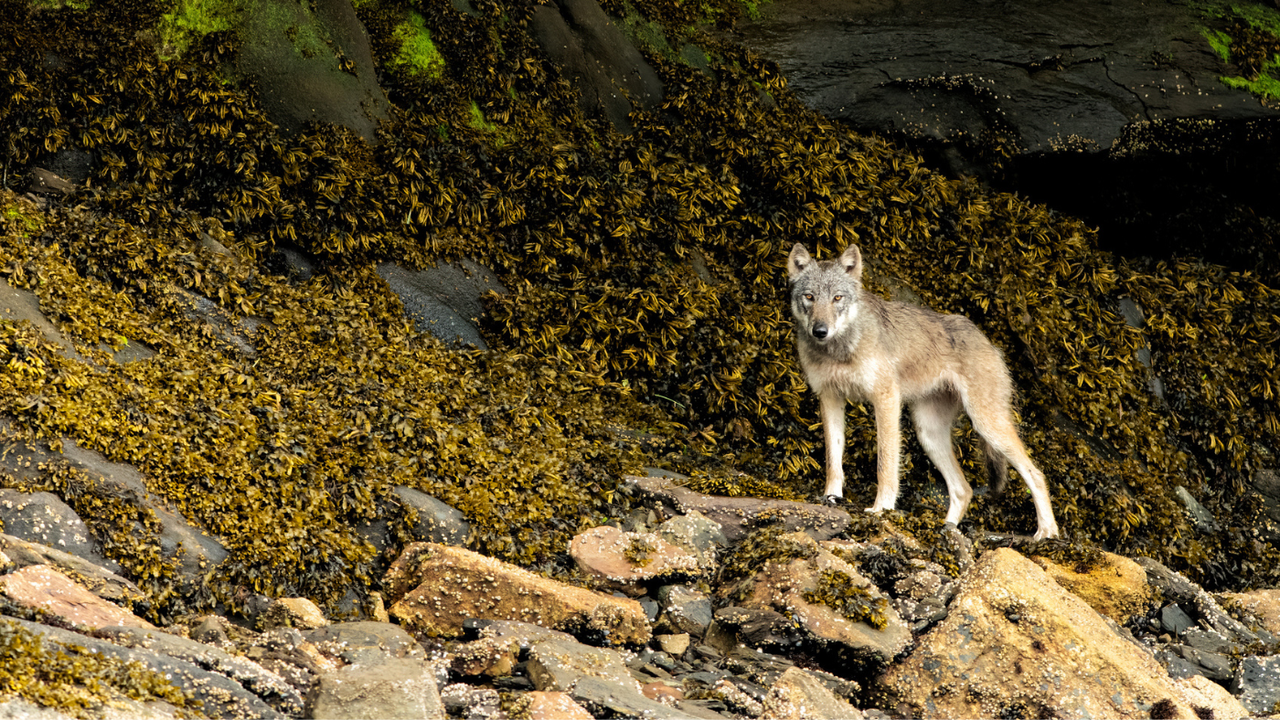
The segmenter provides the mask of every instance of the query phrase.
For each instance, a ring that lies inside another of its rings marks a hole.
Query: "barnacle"
[[[887,625],[888,620],[885,611],[888,606],[888,599],[881,597],[874,597],[867,588],[856,583],[849,574],[839,570],[824,570],[820,573],[817,586],[810,590],[805,590],[802,595],[806,602],[825,605],[835,610],[848,619],[854,622],[863,622],[877,629],[883,630]]]

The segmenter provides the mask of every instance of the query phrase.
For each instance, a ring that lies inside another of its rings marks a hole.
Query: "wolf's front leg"
[[[845,398],[833,392],[825,392],[820,395],[821,416],[825,438],[827,480],[824,496],[829,499],[842,498],[844,479],[843,462],[845,438]]]
[[[901,436],[901,398],[897,386],[878,389],[872,397],[876,427],[877,461],[877,493],[875,503],[865,510],[872,513],[894,509],[899,492],[899,471]]]

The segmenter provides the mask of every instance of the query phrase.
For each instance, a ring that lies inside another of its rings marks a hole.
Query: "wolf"
[[[1037,516],[1036,540],[1059,536],[1044,475],[1031,461],[1016,430],[1011,407],[1013,385],[1001,354],[969,319],[899,302],[886,301],[862,288],[862,252],[851,244],[837,260],[815,261],[799,242],[791,250],[787,263],[799,361],[810,387],[819,397],[826,448],[827,478],[825,494],[830,503],[843,497],[846,401],[873,403],[877,445],[877,494],[869,513],[893,509],[899,494],[900,424],[903,402],[910,404],[920,444],[945,480],[950,497],[946,523],[957,525],[968,509],[973,493],[954,454],[950,431],[962,407],[985,444],[992,493],[1001,493],[1007,480],[1007,465],[1012,463],[1031,491]]]

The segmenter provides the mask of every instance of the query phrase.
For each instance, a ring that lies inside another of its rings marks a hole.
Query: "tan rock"
[[[279,627],[292,627],[301,630],[311,630],[326,626],[329,622],[320,609],[314,602],[306,598],[282,598],[272,601],[260,620],[263,630]]]
[[[659,635],[655,638],[663,651],[674,657],[681,657],[687,650],[691,641],[690,635],[686,633],[679,633],[677,634],[671,634]]]
[[[461,548],[431,543],[415,543],[408,546],[389,571],[384,584],[393,603],[388,613],[404,627],[432,636],[456,637],[462,634],[464,621],[470,618],[520,621],[575,633],[587,633],[604,638],[612,644],[645,644],[652,634],[646,616],[638,601],[611,596],[558,582],[506,563]]]
[[[513,643],[493,638],[482,638],[461,646],[453,652],[451,666],[453,671],[464,676],[475,676],[484,675],[492,677],[502,677],[510,674],[516,662],[517,644],[513,650]]]
[[[660,582],[665,584],[700,577],[705,572],[698,556],[686,549],[668,542],[654,533],[626,532],[614,527],[600,526],[586,531],[574,537],[569,544],[569,553],[584,572],[604,580],[607,586],[631,595],[644,595],[647,585]]]
[[[1252,616],[1251,620],[1256,620],[1257,624],[1273,635],[1280,637],[1280,589],[1267,589],[1238,593],[1223,593],[1217,597],[1227,600],[1226,606],[1234,604]]]
[[[1175,684],[1181,692],[1183,700],[1196,711],[1195,717],[1210,717],[1224,719],[1248,718],[1250,714],[1243,706],[1238,699],[1221,685],[1203,676],[1197,675],[1175,681]],[[1201,713],[1203,709],[1211,710],[1213,714]]]
[[[1107,621],[1080,598],[1064,589],[1035,563],[1007,548],[986,551],[964,577],[947,618],[919,639],[911,655],[895,663],[880,678],[881,684],[900,698],[913,714],[935,717],[998,717],[1012,714],[1065,717],[1148,718],[1152,704],[1168,700],[1173,717],[1196,718],[1183,693],[1152,656],[1112,630]]]
[[[839,718],[847,720],[862,720],[863,715],[861,711],[837,696],[812,674],[798,668],[788,668],[770,689],[763,701],[763,711],[760,716],[761,720],[826,720],[830,718]]]
[[[1040,565],[1056,582],[1089,604],[1093,609],[1123,625],[1135,616],[1145,614],[1152,600],[1152,591],[1147,581],[1146,571],[1134,561],[1122,556],[1103,552],[1104,558],[1096,567],[1080,572],[1042,557],[1032,557],[1033,561]]]
[[[567,694],[562,692],[553,692],[536,691],[527,694],[528,704],[526,711],[530,720],[592,720],[592,715]]]
[[[662,681],[654,681],[643,685],[641,689],[642,694],[647,698],[661,703],[665,705],[673,705],[686,698],[683,689],[672,685]]]
[[[126,610],[99,597],[49,565],[30,565],[0,577],[0,593],[16,604],[49,613],[65,621],[87,628],[97,629],[105,627],[122,626],[155,629],[153,625]]]

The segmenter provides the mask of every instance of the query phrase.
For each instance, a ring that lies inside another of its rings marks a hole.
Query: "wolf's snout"
[[[826,338],[829,332],[828,326],[824,323],[816,323],[811,330],[811,334],[816,338],[820,340]]]

